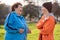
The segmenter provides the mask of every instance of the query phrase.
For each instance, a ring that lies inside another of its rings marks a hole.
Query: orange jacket
[[[39,35],[39,40],[41,39],[42,40],[54,40],[53,33],[53,32],[55,25],[55,18],[52,16],[42,16],[42,17],[37,24],[38,25],[36,25],[39,30],[41,30],[40,34]]]

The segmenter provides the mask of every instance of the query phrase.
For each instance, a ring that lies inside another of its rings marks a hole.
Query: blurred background
[[[4,25],[3,25],[6,17],[9,12],[11,12],[11,7],[14,3],[18,2],[22,3],[23,11],[22,15],[24,16],[27,21],[29,27],[32,31],[32,34],[28,34],[28,38],[26,39],[31,40],[37,40],[38,38],[38,34],[39,32],[36,28],[36,22],[40,19],[42,15],[41,11],[41,7],[44,2],[50,2],[48,1],[52,2],[53,6],[52,11],[54,14],[57,22],[56,27],[54,31],[54,36],[55,34],[54,39],[56,40],[60,40],[59,36],[60,38],[60,0],[0,0],[0,39],[3,40],[4,40],[4,36],[5,30],[4,29]]]

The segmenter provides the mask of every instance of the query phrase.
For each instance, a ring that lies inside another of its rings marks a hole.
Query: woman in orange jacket
[[[38,26],[36,27],[40,30],[39,39],[40,40],[54,40],[54,36],[53,38],[54,34],[53,36],[53,31],[55,27],[55,19],[53,13],[51,12],[52,8],[52,3],[51,2],[47,2],[43,4],[42,10],[43,16],[42,17],[39,21],[36,26]]]

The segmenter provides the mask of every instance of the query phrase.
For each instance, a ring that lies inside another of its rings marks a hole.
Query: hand
[[[20,29],[19,32],[22,33],[24,32],[24,29]]]
[[[31,31],[32,30],[28,29],[28,33],[31,33]]]

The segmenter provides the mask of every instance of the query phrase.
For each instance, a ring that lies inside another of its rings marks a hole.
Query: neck
[[[48,11],[44,13],[44,15],[48,15],[50,13]]]

